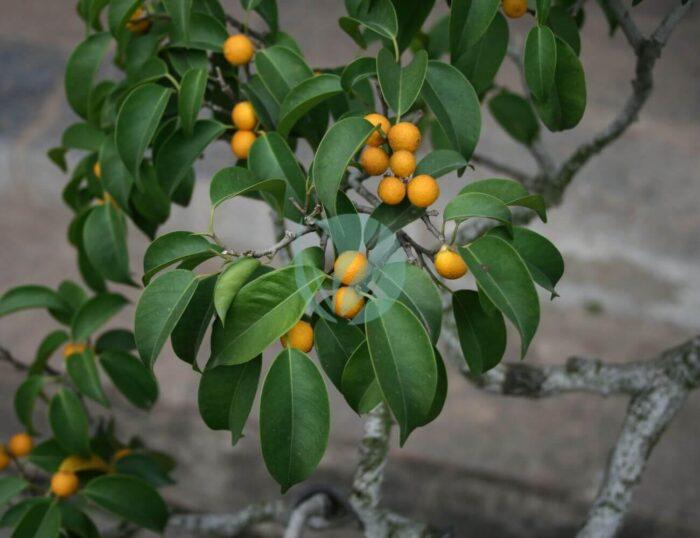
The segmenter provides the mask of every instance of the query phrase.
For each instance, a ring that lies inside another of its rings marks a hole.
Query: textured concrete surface
[[[677,31],[656,70],[656,90],[642,116],[622,140],[584,169],[547,225],[537,227],[563,250],[567,265],[558,301],[544,303],[541,328],[527,361],[558,364],[573,353],[620,361],[650,356],[696,332],[700,305],[698,180],[700,60],[698,56],[700,15],[696,9]],[[415,434],[404,449],[393,448],[385,488],[387,505],[444,527],[454,526],[459,536],[570,536],[591,501],[626,407],[623,399],[571,396],[534,402],[488,396],[466,385],[453,368],[445,413],[434,423]],[[70,215],[59,197],[66,178],[45,158],[44,151],[56,143],[73,117],[64,100],[61,78],[68,52],[84,35],[80,21],[71,15],[72,2],[31,0],[12,2],[0,0],[0,58],[3,66],[0,97],[0,289],[24,283],[56,284],[66,277],[77,278],[73,256],[64,239]],[[166,491],[168,496],[194,508],[223,511],[278,494],[278,489],[267,475],[260,457],[255,416],[248,425],[246,438],[233,450],[225,434],[208,431],[196,413],[196,375],[167,351],[156,366],[163,394],[152,414],[139,413],[122,402],[114,411],[128,420],[123,432],[142,436],[154,447],[172,451],[181,463],[176,473],[178,484]],[[636,498],[626,536],[700,536],[699,442],[697,425],[700,397],[695,393],[658,444]],[[581,53],[588,79],[589,105],[580,127],[573,132],[545,138],[561,157],[611,119],[628,93],[634,62],[620,34],[608,39],[605,22],[592,1]],[[342,11],[342,2],[284,1],[281,25],[299,40],[311,65],[335,65],[354,57],[353,43],[337,34],[335,22]],[[333,392],[333,422],[329,450],[311,483],[332,483],[342,489],[349,486],[361,423]],[[233,200],[216,224],[226,241],[240,248],[268,245],[272,237],[267,210],[252,201]],[[207,187],[212,173],[232,160],[223,144],[211,150],[198,169],[200,180],[190,209],[177,208],[163,230],[204,230],[208,215]],[[0,343],[25,360],[33,355],[39,338],[55,326],[50,317],[29,311],[0,322]],[[486,112],[479,150],[518,164],[529,163],[527,154],[503,135]],[[5,436],[17,428],[10,405],[17,375],[1,367],[0,433]],[[671,1],[644,2],[634,12],[644,29],[650,27]],[[129,231],[133,267],[138,269],[147,242],[136,230]],[[510,66],[503,69],[502,83],[516,88],[516,78]],[[447,178],[444,192],[457,192],[463,180]],[[125,312],[114,326],[129,324],[132,312]],[[468,177],[489,177],[489,171],[478,169]],[[525,25],[517,22],[512,29],[520,37]],[[238,9],[238,2],[226,1],[227,8]],[[292,499],[303,486],[288,493]]]

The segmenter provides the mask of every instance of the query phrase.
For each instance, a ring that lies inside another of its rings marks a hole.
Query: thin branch
[[[307,226],[296,232],[288,230],[284,231],[282,238],[273,245],[269,247],[261,249],[238,252],[228,249],[224,250],[221,254],[228,254],[238,256],[246,256],[256,258],[267,257],[269,258],[274,257],[277,252],[285,248],[297,239],[318,229],[314,226]]]
[[[471,158],[471,162],[474,163],[485,166],[496,172],[503,174],[519,181],[524,184],[528,183],[530,180],[530,176],[525,173],[521,170],[494,159],[484,154],[475,153]]]
[[[263,33],[255,31],[248,26],[248,27],[242,22],[230,15],[226,15],[226,20],[229,25],[240,32],[247,34],[248,36],[259,44],[263,44],[266,37]]]
[[[0,346],[0,362],[6,362],[19,371],[28,371],[30,368],[30,366],[26,364],[15,358],[9,350],[5,348]],[[44,371],[48,374],[54,376],[60,376],[62,373],[47,364],[44,367]]]

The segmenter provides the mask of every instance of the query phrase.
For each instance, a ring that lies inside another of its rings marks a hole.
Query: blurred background
[[[557,300],[544,300],[541,327],[526,360],[533,363],[561,363],[572,354],[622,361],[649,357],[697,333],[700,316],[700,71],[700,11],[696,7],[677,28],[655,70],[656,87],[638,122],[616,143],[579,173],[561,206],[551,211],[549,224],[536,227],[563,251],[567,267]],[[536,402],[481,394],[460,377],[453,359],[447,405],[438,420],[416,432],[402,450],[394,439],[384,490],[386,504],[415,518],[456,529],[457,536],[570,536],[587,512],[625,412],[626,399],[571,395]],[[66,178],[44,155],[74,118],[64,98],[63,73],[68,53],[84,36],[72,0],[0,2],[0,253],[0,290],[26,283],[58,284],[63,278],[79,279],[72,249],[64,240],[71,214],[60,199]],[[114,394],[115,408],[124,435],[141,435],[150,447],[172,452],[178,460],[177,485],[166,489],[165,496],[193,509],[230,512],[248,503],[278,496],[279,490],[265,470],[259,451],[256,416],[249,421],[246,438],[231,449],[227,433],[208,431],[196,410],[197,375],[166,348],[156,367],[161,389],[160,401],[149,415],[135,410]],[[700,393],[692,396],[655,449],[635,498],[624,536],[700,536],[700,440],[698,424]],[[612,119],[630,91],[635,59],[620,32],[610,38],[607,24],[596,2],[589,2],[581,46],[589,97],[585,118],[573,132],[544,137],[560,159]],[[281,27],[298,40],[310,66],[347,64],[358,52],[336,23],[344,10],[342,1],[287,0],[279,2]],[[342,489],[350,486],[362,424],[330,386],[334,404],[329,450],[308,484],[330,483]],[[228,205],[216,224],[226,242],[239,248],[270,245],[274,239],[267,207],[243,198]],[[162,231],[207,229],[208,187],[211,174],[234,161],[226,144],[217,144],[198,165],[199,182],[190,209],[176,208]],[[1,320],[0,343],[21,360],[31,360],[40,339],[56,325],[47,314],[29,311]],[[528,154],[506,136],[485,111],[479,152],[532,170]],[[20,376],[5,364],[0,365],[0,440],[19,429],[12,410],[13,393]],[[652,29],[671,5],[671,0],[646,0],[632,14],[643,29]],[[130,231],[131,267],[139,275],[147,240],[133,227]],[[451,176],[440,181],[444,192],[456,193],[466,180],[494,175],[480,166],[461,179]],[[520,86],[507,59],[498,78],[514,90]],[[530,22],[510,22],[511,31],[521,43]],[[225,9],[240,16],[239,1],[223,0]],[[115,326],[129,326],[133,310],[123,314]],[[301,485],[287,493],[292,498],[307,486]],[[437,2],[436,14],[445,10],[442,2]],[[512,349],[507,360],[519,360]],[[119,290],[135,299],[132,290]]]

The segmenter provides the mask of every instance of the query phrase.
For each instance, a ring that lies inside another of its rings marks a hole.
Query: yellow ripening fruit
[[[118,450],[113,454],[112,458],[112,462],[116,462],[121,459],[131,454],[133,452],[132,451],[129,447],[125,447]]]
[[[65,346],[63,350],[63,354],[64,358],[66,358],[74,354],[80,354],[84,352],[87,348],[87,344],[83,343],[68,342]]]
[[[414,155],[412,152],[405,150],[400,150],[393,152],[390,158],[390,168],[397,177],[404,178],[411,176],[414,172],[416,168],[416,160]]]
[[[77,475],[75,473],[66,471],[60,471],[52,475],[51,482],[51,492],[58,497],[63,498],[71,496],[78,490],[79,482]]]
[[[460,278],[466,274],[468,270],[468,266],[460,255],[452,250],[444,244],[434,258],[434,265],[438,274],[443,277],[451,280]]]
[[[99,161],[96,161],[93,166],[93,174],[99,179],[101,176],[101,167]]]
[[[352,319],[361,311],[364,305],[364,297],[359,294],[353,287],[341,287],[336,292],[333,299],[333,308],[336,315],[346,319]]]
[[[231,148],[234,155],[240,159],[247,159],[251,147],[256,140],[256,136],[254,132],[249,130],[240,130],[235,132],[231,140]]]
[[[93,453],[90,457],[83,457],[76,455],[72,455],[65,458],[61,463],[57,471],[72,473],[88,470],[94,470],[106,472],[110,470],[109,466],[103,459]]]
[[[224,56],[229,63],[238,66],[244,65],[249,63],[253,57],[255,50],[252,41],[246,35],[240,34],[228,36],[223,45],[223,52]]]
[[[527,11],[528,3],[527,5],[527,0],[502,0],[502,9],[505,15],[511,18],[519,18],[523,16]]]
[[[250,101],[243,101],[236,104],[232,109],[231,116],[232,121],[236,128],[242,130],[253,130],[257,124],[258,120],[252,104]]]
[[[381,130],[374,131],[366,141],[367,145],[376,147],[383,144],[386,136],[389,131],[391,126],[389,120],[384,115],[377,113],[371,113],[364,116],[364,119],[368,121],[375,126],[379,125]]]
[[[345,251],[338,256],[334,263],[334,273],[336,278],[346,285],[354,285],[364,280],[369,272],[369,264],[365,255],[358,251]]]
[[[413,124],[409,122],[400,122],[390,128],[388,135],[388,141],[393,151],[406,150],[410,152],[415,152],[421,144],[421,135],[419,129]]]
[[[280,341],[283,347],[287,347],[299,350],[306,353],[312,349],[314,342],[314,335],[312,325],[305,321],[300,320],[284,335],[281,337]]]
[[[33,441],[30,435],[26,433],[18,433],[11,437],[7,445],[7,449],[10,454],[15,457],[22,457],[28,455],[31,451],[33,447]]]
[[[9,464],[10,462],[10,456],[3,445],[0,445],[0,471],[4,470]]]
[[[413,205],[424,208],[433,204],[438,198],[440,193],[440,189],[436,180],[430,175],[423,174],[415,177],[409,181],[407,189],[408,198]]]
[[[387,169],[389,165],[389,156],[381,147],[366,146],[363,151],[360,158],[360,163],[362,167],[367,174],[372,176],[377,175],[382,175]]]
[[[151,26],[151,22],[150,18],[147,18],[148,14],[143,7],[138,7],[132,14],[129,20],[126,24],[128,30],[134,33],[143,33],[147,31]]]
[[[380,181],[377,192],[380,199],[385,203],[389,205],[396,205],[402,202],[406,195],[406,186],[402,180],[392,176],[387,176]]]

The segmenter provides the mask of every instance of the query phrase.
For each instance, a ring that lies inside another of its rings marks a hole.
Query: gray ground
[[[657,68],[656,91],[640,120],[620,142],[584,170],[546,226],[539,226],[563,251],[568,266],[557,301],[544,303],[541,329],[526,360],[538,363],[558,363],[571,354],[593,355],[619,361],[649,356],[695,333],[700,312],[700,218],[698,96],[700,73],[698,27],[700,16],[697,8],[678,29]],[[386,485],[386,502],[393,507],[443,526],[454,526],[459,536],[569,536],[584,514],[595,489],[625,409],[624,400],[571,396],[538,402],[508,400],[482,394],[452,374],[446,410],[436,422],[415,434],[405,448],[392,450]],[[15,2],[0,0],[0,185],[1,266],[0,289],[29,282],[55,284],[67,277],[77,278],[72,252],[63,239],[70,215],[59,199],[65,178],[43,155],[73,118],[64,101],[61,77],[69,50],[82,38],[82,26],[72,14],[73,2],[30,0]],[[278,494],[260,459],[255,419],[248,426],[248,437],[232,450],[225,434],[209,432],[197,417],[195,403],[197,379],[188,367],[166,352],[157,367],[163,397],[149,416],[120,404],[116,413],[130,419],[129,431],[144,436],[152,446],[173,451],[181,463],[176,474],[179,482],[166,495],[194,508],[225,511]],[[694,395],[655,449],[625,532],[627,536],[700,536],[699,442],[697,424],[700,396]],[[610,120],[626,95],[634,64],[621,35],[610,38],[598,9],[591,2],[582,55],[588,78],[589,103],[585,118],[575,132],[547,137],[561,156]],[[335,65],[353,56],[353,46],[334,26],[343,2],[283,1],[282,26],[298,39],[311,65]],[[361,423],[335,395],[330,447],[312,482],[331,482],[341,488],[349,486]],[[270,244],[271,234],[267,211],[249,201],[235,201],[218,225],[229,242],[239,247]],[[49,316],[30,312],[1,321],[0,342],[25,360],[32,355],[39,338],[54,326]],[[199,170],[201,179],[190,210],[176,209],[166,229],[204,230],[208,212],[206,191],[211,173],[232,160],[223,146],[212,151]],[[528,159],[523,150],[508,140],[487,115],[479,150],[518,163]],[[12,391],[19,377],[4,367],[1,378],[0,428],[3,437],[18,428],[11,411]],[[671,2],[645,1],[634,13],[647,29]],[[138,268],[146,242],[135,229],[131,234],[132,267]],[[507,67],[503,81],[514,87],[516,77]],[[462,181],[450,177],[448,191],[457,191]],[[478,170],[470,177],[487,177],[488,171]],[[223,4],[238,10],[238,3],[228,0]],[[128,324],[130,313],[120,319]]]

